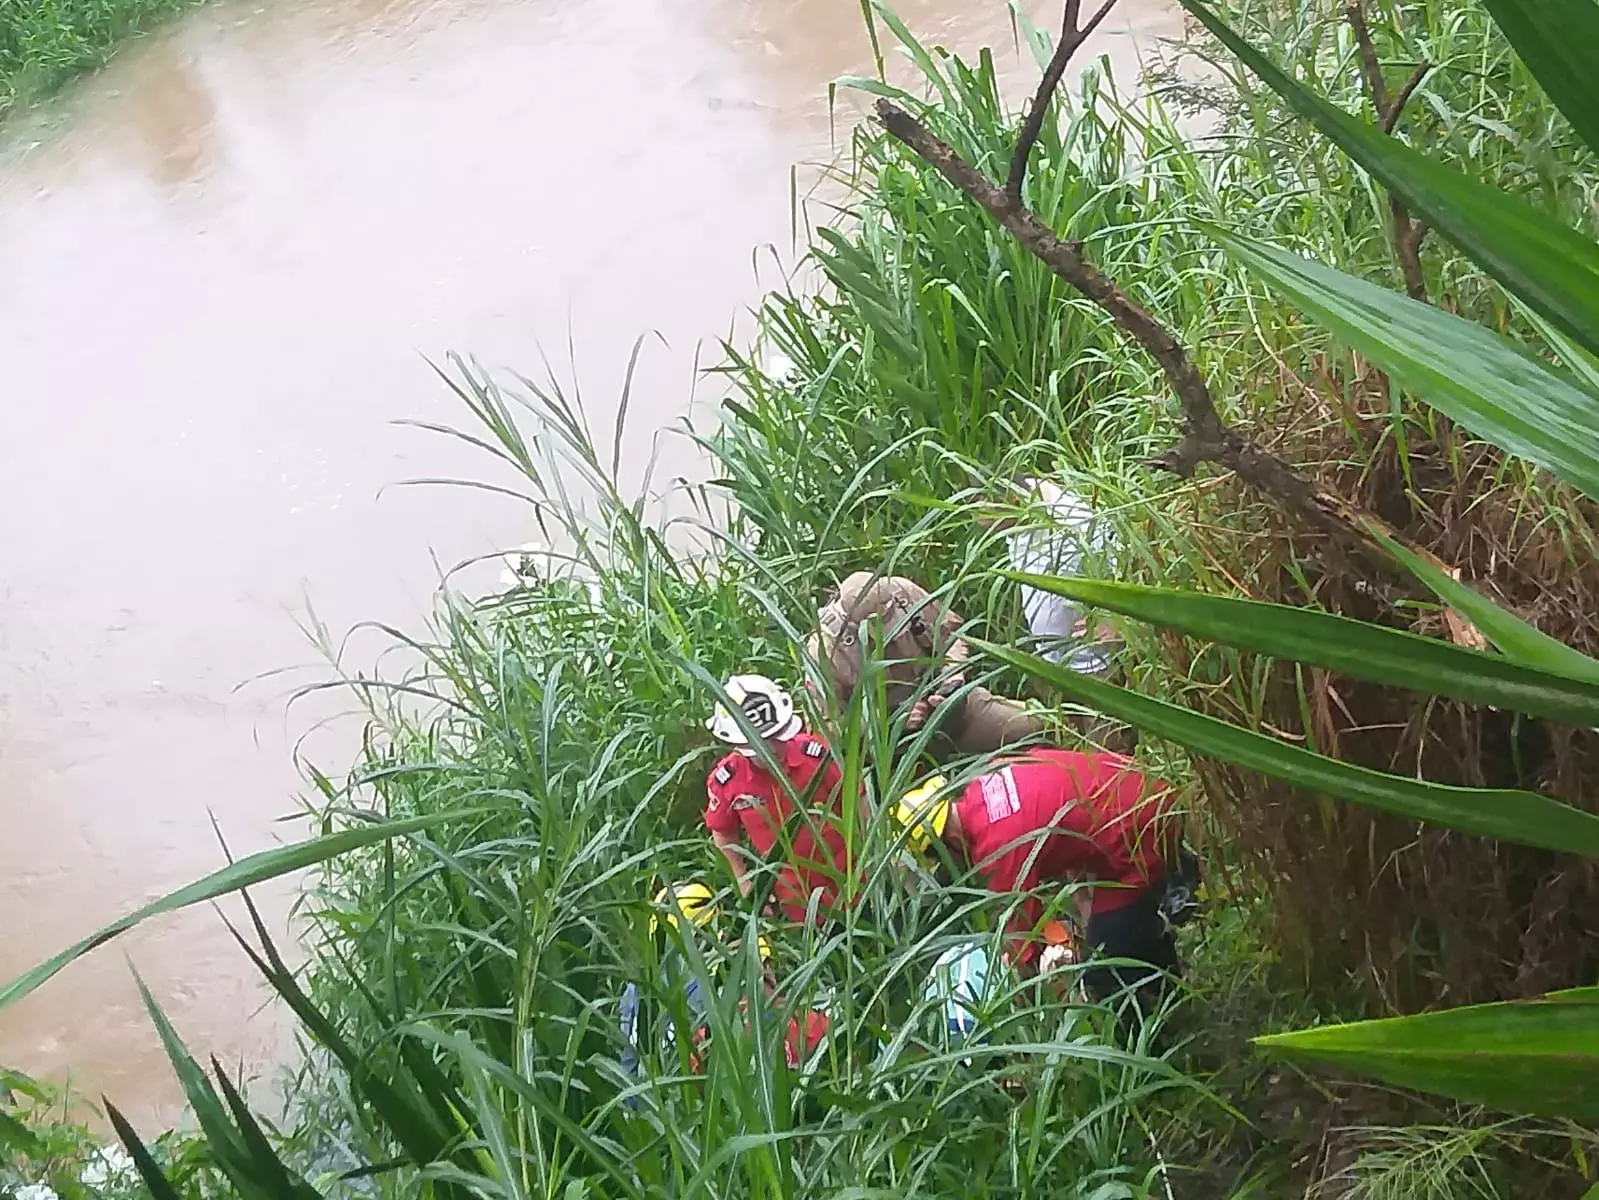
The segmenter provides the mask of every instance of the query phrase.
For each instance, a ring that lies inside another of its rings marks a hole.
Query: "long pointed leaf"
[[[1394,1019],[1329,1026],[1257,1038],[1254,1044],[1270,1052],[1344,1068],[1394,1085],[1428,1091],[1497,1109],[1583,1120],[1599,1119],[1599,1002],[1555,996],[1545,1000],[1472,1006]]]
[[[135,973],[135,979],[145,1007],[157,1031],[164,1050],[218,1165],[237,1189],[247,1198],[260,1195],[263,1200],[273,1200],[268,1194],[257,1191],[249,1153],[207,1077],[142,979]]]
[[[398,1082],[383,1077],[300,988],[273,951],[273,962],[268,962],[234,930],[234,936],[262,974],[323,1048],[336,1058],[349,1075],[352,1089],[369,1104],[389,1133],[419,1167],[444,1159],[448,1138],[433,1122],[431,1112],[416,1094],[411,1080],[408,1096]]]
[[[154,1200],[183,1200],[123,1114],[108,1100],[102,1098],[104,1109],[119,1139],[130,1155],[142,1181]]]
[[[0,989],[0,1010],[29,994],[79,958],[148,919],[221,897],[339,856],[353,850],[453,820],[481,814],[484,810],[474,809],[375,824],[328,835],[250,855],[206,877],[177,890],[109,924],[42,963]]]
[[[1599,75],[1594,71],[1593,52],[1599,45],[1599,5],[1592,0],[1482,0],[1494,20],[1538,82],[1589,147],[1599,152]]]
[[[1019,669],[1089,707],[1212,758],[1260,772],[1305,789],[1465,832],[1547,849],[1599,857],[1599,817],[1537,793],[1507,789],[1473,789],[1416,781],[1341,762],[1190,710],[1116,687],[1031,655],[973,639],[993,657]]]
[[[1578,651],[1547,635],[1485,597],[1474,589],[1456,580],[1377,530],[1369,530],[1385,548],[1443,601],[1466,617],[1507,657],[1543,671],[1599,686],[1599,661]]]
[[[1355,678],[1527,713],[1584,727],[1599,726],[1599,682],[1588,684],[1543,672],[1503,657],[1313,609],[1112,582],[1006,572],[1009,577],[1036,588],[1208,640],[1343,672]]]
[[[430,1025],[418,1022],[407,1030],[408,1035],[442,1048],[458,1056],[464,1065],[469,1063],[498,1085],[530,1104],[585,1156],[594,1170],[607,1174],[622,1193],[634,1198],[642,1195],[637,1183],[621,1168],[625,1165],[614,1144],[602,1143],[588,1130],[576,1122],[535,1082],[486,1054],[465,1034],[447,1033]]]
[[[250,1155],[256,1174],[277,1200],[321,1200],[321,1194],[287,1166],[271,1145],[255,1116],[214,1056],[211,1061],[213,1072],[244,1146]]]
[[[0,1108],[0,1149],[8,1152],[16,1150],[37,1157],[42,1157],[45,1151],[44,1143],[38,1136],[19,1120]]]
[[[1516,197],[1468,177],[1432,159],[1314,95],[1241,38],[1201,0],[1181,0],[1195,16],[1298,114],[1306,119],[1505,286],[1591,351],[1599,353],[1599,245]]]
[[[466,1103],[456,1085],[410,1037],[397,1038],[401,1067],[392,1070],[388,1080],[374,1074],[333,1024],[298,987],[294,974],[281,956],[248,892],[240,893],[260,941],[260,954],[230,925],[230,931],[268,981],[288,1003],[322,1045],[340,1059],[350,1077],[352,1089],[366,1099],[402,1147],[418,1162],[437,1161],[448,1147]],[[394,1014],[385,1011],[366,982],[336,948],[332,952],[344,968],[350,983],[385,1029],[392,1026]],[[448,1200],[459,1194],[455,1184],[440,1184],[440,1195]]]
[[[495,1094],[487,1076],[475,1057],[464,1055],[460,1059],[472,1100],[470,1112],[475,1131],[482,1140],[483,1146],[506,1200],[528,1200],[525,1176],[525,1162],[512,1144],[512,1139],[507,1129],[500,1097]]]
[[[1237,261],[1284,293],[1338,337],[1384,369],[1398,384],[1485,439],[1556,474],[1591,497],[1599,497],[1599,456],[1593,431],[1599,427],[1599,398],[1568,375],[1544,364],[1518,345],[1475,323],[1275,247],[1210,228],[1209,232]]]

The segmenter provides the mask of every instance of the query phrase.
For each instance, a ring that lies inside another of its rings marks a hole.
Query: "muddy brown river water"
[[[792,260],[790,166],[831,157],[827,81],[871,66],[858,0],[270,0],[219,0],[139,43],[57,102],[0,130],[0,976],[9,978],[106,920],[222,864],[211,814],[239,854],[299,835],[275,820],[296,810],[295,745],[329,769],[350,759],[351,720],[312,729],[324,712],[285,705],[287,680],[263,674],[317,659],[295,622],[307,602],[336,633],[366,619],[416,627],[444,565],[524,539],[515,511],[478,492],[386,488],[410,476],[481,475],[484,466],[457,445],[389,423],[397,417],[457,423],[464,415],[423,361],[453,348],[536,373],[542,346],[561,367],[570,343],[596,428],[606,428],[633,339],[656,329],[635,389],[627,463],[640,470],[653,434],[689,412],[696,357],[760,296],[753,249],[770,243]],[[195,1049],[263,1072],[290,1043],[216,913],[203,909],[157,922],[80,963],[0,1018],[0,1062],[108,1095],[146,1123],[175,1116],[176,1094],[130,980],[136,966]],[[927,40],[964,50],[992,44],[1019,88],[1032,85],[999,0],[902,0],[897,10]],[[1125,80],[1181,21],[1162,0],[1126,0],[1092,43]],[[265,897],[281,921],[289,894]]]

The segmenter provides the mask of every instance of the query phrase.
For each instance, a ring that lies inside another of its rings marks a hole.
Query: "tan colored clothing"
[[[897,707],[914,700],[924,678],[938,673],[947,659],[964,657],[964,649],[956,650],[962,618],[913,581],[900,577],[883,577],[859,571],[842,581],[836,597],[819,612],[822,654],[817,655],[819,663],[830,676],[842,702],[849,699],[864,672],[866,642],[871,641],[875,658],[882,662],[889,702]]]
[[[939,721],[934,748],[934,756],[942,759],[954,754],[977,754],[990,752],[1026,741],[1039,741],[1045,729],[1044,721],[1028,712],[1022,702],[997,696],[983,687],[973,687],[962,700],[960,709]]]
[[[843,581],[835,598],[819,612],[820,638],[812,638],[809,648],[831,680],[841,703],[847,703],[864,672],[866,642],[871,641],[875,658],[883,663],[887,700],[896,708],[908,705],[935,686],[948,693],[962,686],[957,672],[968,651],[959,636],[962,617],[911,579],[857,572]],[[986,689],[973,686],[959,702],[958,710],[940,715],[934,753],[980,753],[1041,735],[1044,724],[1015,701],[996,697]]]

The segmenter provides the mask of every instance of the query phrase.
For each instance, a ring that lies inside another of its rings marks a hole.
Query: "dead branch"
[[[1411,298],[1424,303],[1430,302],[1419,256],[1420,246],[1430,227],[1424,222],[1411,218],[1405,205],[1396,198],[1391,198],[1391,208],[1394,222],[1396,251],[1404,279],[1407,293]]]
[[[1430,69],[1429,63],[1419,64],[1396,95],[1390,96],[1365,15],[1363,0],[1346,0],[1345,16],[1355,38],[1362,71],[1379,126],[1386,135],[1393,132],[1407,103]],[[1394,245],[1407,293],[1411,298],[1424,303],[1429,301],[1419,254],[1421,243],[1427,233],[1427,226],[1411,217],[1403,201],[1391,193],[1390,198]]]
[[[1349,519],[1345,503],[1327,494],[1304,474],[1229,426],[1220,416],[1206,382],[1184,349],[1153,315],[1083,257],[1081,243],[1063,241],[1030,210],[961,157],[917,119],[885,98],[875,105],[878,118],[885,128],[985,211],[1055,273],[1106,312],[1119,329],[1154,358],[1163,371],[1180,405],[1183,432],[1178,444],[1151,464],[1188,478],[1201,462],[1211,462],[1235,472],[1239,477],[1311,524],[1360,543],[1369,541],[1360,526]]]
[[[1061,36],[1030,105],[1017,141],[1007,176],[1005,191],[1014,204],[1020,204],[1022,188],[1030,155],[1047,115],[1050,103],[1070,60],[1110,12],[1118,0],[1106,0],[1085,26],[1078,27],[1082,0],[1066,0]]]
[[[1403,537],[1385,523],[1322,486],[1221,419],[1208,385],[1182,346],[1158,320],[1083,256],[1081,243],[1062,240],[1021,201],[1021,188],[1030,151],[1041,129],[1053,93],[1072,54],[1109,12],[1116,0],[1107,0],[1085,28],[1077,25],[1082,0],[1067,0],[1063,37],[1050,62],[1024,122],[1004,188],[997,185],[908,112],[883,97],[876,104],[877,118],[887,131],[946,178],[1066,282],[1102,309],[1125,335],[1156,359],[1179,403],[1183,431],[1178,444],[1150,464],[1187,478],[1204,461],[1223,467],[1297,517],[1347,543],[1360,547],[1392,566],[1378,542],[1383,535],[1407,547],[1443,570],[1451,570],[1437,556]],[[1374,89],[1394,121],[1425,73],[1420,68],[1395,98],[1389,101],[1374,50],[1370,53]],[[1405,228],[1412,256],[1428,226],[1405,215]],[[1349,0],[1352,9],[1358,9],[1359,0]],[[1364,30],[1363,12],[1356,17]]]

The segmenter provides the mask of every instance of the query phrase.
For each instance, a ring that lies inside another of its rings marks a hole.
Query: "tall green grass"
[[[148,29],[198,0],[7,0],[0,8],[0,121],[14,106],[51,91],[76,74],[103,64],[121,42]]]
[[[839,1036],[797,1082],[758,1057],[712,1064],[704,1082],[689,1082],[681,1061],[654,1064],[674,1085],[608,1092],[592,1069],[619,981],[635,977],[652,993],[659,948],[641,936],[650,892],[673,877],[718,870],[695,825],[708,749],[697,729],[716,677],[744,665],[792,678],[815,669],[795,656],[823,587],[854,568],[891,568],[951,587],[957,606],[995,638],[1018,632],[1014,593],[992,575],[1002,548],[972,525],[966,507],[1018,471],[1054,473],[1091,493],[1119,532],[1116,574],[1235,590],[1294,586],[1267,511],[1229,487],[1159,479],[1139,465],[1176,435],[1160,376],[1052,277],[877,131],[853,135],[849,219],[819,234],[813,253],[827,283],[820,292],[772,296],[751,348],[729,347],[724,423],[696,435],[719,466],[690,507],[726,521],[687,521],[707,556],[672,554],[675,533],[617,494],[577,414],[549,390],[522,395],[538,445],[562,449],[543,465],[514,432],[517,405],[476,372],[457,377],[464,397],[526,477],[553,553],[526,588],[490,610],[447,609],[433,670],[406,686],[447,696],[451,708],[432,723],[392,713],[363,776],[391,816],[500,799],[504,821],[451,847],[424,847],[340,869],[323,886],[320,928],[341,913],[314,979],[316,999],[355,1028],[388,1029],[350,982],[369,981],[382,1012],[456,1024],[532,1079],[544,1071],[567,1116],[633,1167],[640,1163],[625,1097],[647,1101],[669,1164],[650,1186],[814,1195],[850,1185],[908,1194],[1159,1193],[1162,1165],[1181,1171],[1238,1142],[1227,1115],[1151,1060],[1106,1061],[1093,1016],[1049,1004],[1019,1006],[995,1036],[1015,1040],[1018,1065],[938,1050],[900,1060],[928,1015],[909,1002],[930,958],[980,913],[971,897],[928,909],[897,886],[891,829],[859,830],[871,862],[874,921],[820,942],[779,939],[780,995],[797,1008],[824,991],[843,1007]],[[1248,281],[1191,228],[1194,216],[1221,216],[1376,278],[1393,270],[1377,198],[1334,153],[1290,132],[1256,96],[1208,148],[1184,140],[1158,100],[1127,104],[1093,71],[1045,129],[1028,201],[1178,332],[1214,380],[1231,415],[1293,452],[1341,427],[1337,407],[1303,408],[1307,382],[1345,365],[1322,335]],[[1271,1001],[1271,925],[1245,876],[1229,899],[1254,916],[1189,946],[1210,1022],[1238,1007],[1253,1032],[1350,999],[1344,992]],[[986,57],[971,66],[909,43],[930,72],[938,130],[979,163],[1004,163],[1013,133]],[[1211,649],[1174,669],[1168,646],[1134,640],[1129,671],[1150,691],[1206,697],[1262,721],[1273,684],[1269,665]],[[848,777],[880,806],[909,780],[870,701],[833,731]],[[521,1092],[509,1123],[541,1165],[580,1160]],[[1436,247],[1427,261],[1471,303],[1520,322],[1493,285]],[[1227,1039],[1208,1028],[1182,1064],[1253,1089],[1218,1060]],[[315,1126],[366,1132],[349,1161],[372,1161],[385,1139],[344,1109]],[[1428,418],[1394,407],[1368,456]],[[589,522],[548,481],[577,477],[591,500]],[[1182,759],[1147,746],[1151,765],[1197,788]],[[1027,1076],[1028,1098],[1018,1108],[1002,1084],[1011,1069]],[[1461,105],[1460,84],[1440,70],[1438,95]],[[748,925],[741,937],[744,991],[753,976]],[[1484,53],[1490,29],[1451,29]],[[1537,506],[1541,479],[1511,478]],[[527,969],[555,996],[529,999]],[[734,1145],[758,1155],[736,1173]]]
[[[329,789],[327,821],[357,799],[391,817],[467,807],[493,810],[482,823],[343,861],[307,898],[314,961],[304,998],[350,1045],[336,1054],[411,1093],[416,1128],[427,1128],[426,1098],[444,1088],[453,1116],[451,1166],[419,1175],[463,1194],[750,1195],[1158,1195],[1163,1164],[1149,1131],[1163,1108],[1204,1102],[1191,1082],[1160,1058],[1114,1049],[1099,1011],[1006,987],[980,1046],[949,1047],[921,988],[934,957],[996,918],[975,892],[934,898],[903,887],[895,831],[881,815],[851,835],[870,866],[862,886],[871,911],[820,933],[762,929],[774,944],[775,1002],[764,998],[753,953],[757,928],[697,824],[712,750],[700,729],[716,679],[742,665],[791,677],[807,603],[756,555],[731,551],[696,560],[671,552],[667,534],[617,499],[602,458],[558,391],[512,393],[465,367],[454,378],[467,402],[501,438],[553,543],[549,562],[492,607],[445,606],[424,666],[389,700],[372,690],[378,718],[366,761],[347,789]],[[687,876],[710,880],[736,917],[674,949],[675,970],[717,989],[711,1048],[700,1074],[689,1071],[685,1048],[658,1050],[659,1021],[686,1017],[678,992],[662,980],[668,945],[650,932],[657,887]],[[309,1161],[366,1166],[394,1157],[397,1121],[316,1052],[306,1069],[301,1145]],[[909,784],[914,763],[891,762],[887,732],[867,701],[833,731],[848,788],[862,787],[876,813]],[[825,1002],[834,1021],[823,1050],[795,1073],[782,1066],[773,1027],[757,1022],[747,1038],[737,1010],[745,1002],[758,1011],[776,1006],[776,1024]],[[615,1005],[630,980],[645,996],[644,1077],[623,1077]],[[385,1194],[414,1194],[420,1176],[409,1169],[375,1177]],[[565,500],[542,484],[560,471]],[[522,440],[513,412],[539,436]]]

